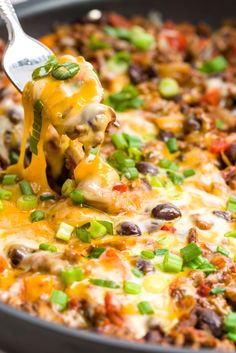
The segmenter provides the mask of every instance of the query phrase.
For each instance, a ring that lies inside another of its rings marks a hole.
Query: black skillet
[[[236,0],[121,0],[30,0],[29,3],[25,3],[19,4],[16,8],[22,24],[26,32],[33,36],[37,37],[49,32],[54,22],[71,22],[80,18],[93,8],[97,8],[103,10],[115,10],[125,15],[140,14],[144,15],[153,10],[157,10],[161,12],[164,18],[172,19],[175,21],[188,21],[196,23],[203,20],[214,26],[219,25],[222,19],[236,17]],[[0,303],[0,347],[8,353],[145,353],[179,353],[184,352],[189,353],[194,351],[187,349],[183,349],[167,348],[155,345],[145,344],[139,344],[122,341],[99,335],[95,333],[71,329],[41,320],[19,311],[17,311],[7,305]],[[5,37],[5,29],[0,26],[0,36]],[[202,350],[201,353],[206,353],[210,351]]]

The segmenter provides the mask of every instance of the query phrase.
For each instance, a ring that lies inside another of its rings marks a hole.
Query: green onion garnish
[[[225,256],[229,257],[230,256],[230,252],[224,248],[220,246],[217,246],[216,251],[218,253],[220,253]]]
[[[88,257],[89,258],[97,259],[103,254],[106,249],[107,248],[93,248],[90,253]]]
[[[91,35],[89,39],[89,48],[92,50],[96,50],[110,48],[110,44],[106,42],[105,42],[95,35]]]
[[[19,186],[22,194],[25,195],[32,195],[34,194],[30,182],[26,181],[27,180],[23,180],[19,182]]]
[[[3,211],[4,209],[4,205],[1,199],[0,202],[0,211]]]
[[[139,174],[137,168],[133,167],[129,167],[131,168],[124,168],[122,171],[127,179],[130,180],[132,180],[137,179]]]
[[[75,231],[76,235],[80,240],[81,241],[86,243],[90,243],[91,241],[91,235],[88,230],[89,224],[89,223],[86,224],[80,227],[77,227]]]
[[[214,295],[215,294],[220,294],[225,292],[225,288],[217,287],[211,289],[210,293]]]
[[[84,277],[83,271],[82,268],[76,266],[76,267],[67,268],[61,271],[60,275],[62,280],[65,285],[69,286],[73,283],[79,281],[81,281]]]
[[[31,215],[31,221],[33,222],[37,222],[43,220],[44,220],[45,216],[45,212],[40,210],[36,210],[32,212]]]
[[[169,78],[162,78],[159,84],[159,91],[162,97],[165,98],[170,98],[178,94],[179,92],[179,87],[178,83],[175,79]]]
[[[177,141],[176,138],[170,138],[166,143],[168,149],[170,153],[176,153],[174,152],[178,151]]]
[[[217,129],[221,130],[224,129],[224,122],[222,120],[218,119],[217,119],[215,123]]]
[[[129,35],[130,42],[137,48],[144,51],[148,50],[155,42],[155,38],[150,34],[147,32],[142,28],[138,26],[135,26],[131,28]]]
[[[77,189],[75,190],[70,193],[70,197],[73,203],[76,204],[83,204],[85,201],[83,193],[79,190]]]
[[[155,254],[156,256],[160,256],[165,255],[168,251],[168,249],[157,249],[156,251],[155,249]]]
[[[180,249],[180,252],[184,259],[184,261],[188,262],[193,260],[198,257],[198,256],[202,254],[202,250],[201,249],[198,245],[194,243],[191,243],[184,247],[185,248]]]
[[[76,236],[83,242],[91,243],[91,238],[92,238],[96,239],[104,236],[107,234],[113,234],[113,225],[112,223],[108,221],[98,220],[93,220],[90,222],[85,224],[81,227],[76,228]]]
[[[55,195],[53,193],[49,192],[45,192],[40,195],[40,200],[43,201],[55,200]]]
[[[29,141],[30,147],[31,152],[36,155],[38,155],[38,143],[39,143],[42,126],[42,120],[43,102],[40,100],[36,100],[33,107],[34,113],[34,119],[32,127],[32,129]]]
[[[123,135],[126,140],[128,144],[129,148],[135,148],[140,149],[142,146],[142,142],[139,136],[134,135],[130,135],[126,133],[123,133]]]
[[[152,259],[156,256],[155,255],[152,251],[144,250],[142,252],[141,250],[141,254],[142,258],[147,259]]]
[[[41,250],[53,252],[57,252],[57,250],[56,246],[52,245],[54,244],[41,243],[39,246],[40,251]]]
[[[230,333],[227,333],[227,338],[230,340],[234,342],[236,342],[236,333],[232,332],[228,332]]]
[[[62,311],[66,309],[69,299],[66,293],[63,292],[59,290],[53,290],[52,294],[50,299],[52,303],[56,305],[59,311]]]
[[[164,255],[163,266],[163,270],[166,272],[173,272],[177,273],[181,271],[182,269],[183,263],[183,259],[179,256],[170,252],[166,252],[165,257]]]
[[[89,282],[94,285],[108,288],[115,289],[120,288],[120,285],[115,282],[111,280],[97,279],[90,279]]]
[[[140,313],[140,314],[145,315],[150,315],[154,314],[154,312],[151,305],[148,301],[142,301],[137,304],[138,309]]]
[[[135,277],[140,278],[142,278],[144,276],[143,272],[142,272],[136,268],[134,268],[131,270]]]
[[[128,68],[130,60],[130,54],[126,51],[120,51],[116,53],[107,61],[107,66],[108,70],[113,72],[117,74],[117,75],[122,74],[126,72]]]
[[[224,320],[224,327],[225,331],[230,332],[234,332],[236,335],[236,314],[235,312],[231,312],[227,314]]]
[[[181,175],[174,172],[170,170],[168,170],[167,173],[168,176],[170,180],[171,180],[174,185],[179,185],[183,184],[184,180],[184,179]]]
[[[116,134],[112,134],[111,138],[113,143],[117,149],[126,149],[128,146],[128,144],[123,134],[124,133],[114,133]]]
[[[124,281],[124,285],[123,290],[124,288],[125,293],[135,295],[140,293],[141,291],[141,286],[138,284],[134,282],[128,281]]]
[[[171,170],[172,171],[177,171],[178,169],[178,167],[175,163],[168,159],[162,159],[158,164],[158,166],[162,168]]]
[[[73,190],[74,192],[74,190],[76,186],[75,181],[71,179],[67,179],[63,184],[62,187],[61,192],[63,196],[68,196],[70,195]]]
[[[46,65],[37,68],[33,71],[32,75],[32,79],[34,80],[48,76],[48,75],[54,66],[57,65],[58,61],[56,57],[55,56],[51,56],[45,64]]]
[[[186,178],[190,177],[196,174],[195,170],[193,169],[187,169],[183,171],[183,174],[185,178]]]
[[[16,174],[7,174],[3,176],[2,184],[5,185],[12,185],[16,184],[18,177]]]
[[[62,222],[61,222],[58,229],[56,234],[56,238],[66,241],[69,241],[71,237],[72,233],[74,229],[74,227],[66,223]]]
[[[130,84],[130,85],[125,86],[122,90],[116,93],[112,94],[105,99],[105,104],[112,106],[117,112],[122,112],[129,108],[139,108],[143,105],[143,101],[139,96],[139,92],[136,87]]]
[[[227,211],[231,212],[233,212],[231,213],[236,212],[236,196],[230,196],[230,197],[227,203]]]
[[[231,230],[233,231],[229,231],[224,234],[225,237],[229,237],[236,238],[236,230]]]
[[[16,164],[17,163],[19,158],[19,154],[15,151],[12,150],[11,152],[10,150],[9,157],[11,165],[14,164]]]
[[[36,208],[38,204],[38,200],[37,196],[33,195],[21,195],[17,200],[17,207],[23,211],[28,211],[32,210]]]
[[[13,193],[11,191],[0,188],[0,199],[5,200],[10,200],[13,195]]]
[[[80,66],[76,63],[70,62],[66,62],[66,63],[55,65],[57,66],[54,66],[51,73],[52,77],[58,80],[65,80],[69,79],[73,77],[79,72],[80,68]]]
[[[108,221],[100,220],[98,221],[96,222],[98,222],[104,226],[105,226],[106,230],[107,230],[107,234],[113,235],[114,234],[113,227],[113,223]]]
[[[205,63],[200,67],[200,71],[201,71],[208,74],[212,74],[217,73],[223,71],[227,68],[228,64],[228,63],[224,56],[220,55],[219,55]]]
[[[92,220],[88,229],[88,231],[93,239],[101,238],[107,234],[107,230],[106,227],[99,222],[95,220]]]

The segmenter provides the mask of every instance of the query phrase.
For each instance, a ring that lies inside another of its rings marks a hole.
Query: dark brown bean
[[[228,158],[231,163],[235,165],[236,163],[236,143],[232,144],[225,152],[225,154]]]
[[[156,206],[156,207],[152,209],[152,216],[157,219],[165,220],[170,221],[175,219],[181,217],[181,211],[174,205],[170,203],[166,203],[164,204],[160,204]]]
[[[194,228],[190,228],[188,232],[187,239],[188,243],[196,243],[197,237],[197,233],[196,228],[192,227]]]
[[[200,131],[201,129],[201,122],[194,114],[190,114],[187,118],[185,122],[184,129],[185,133],[191,133],[193,131]]]
[[[138,84],[147,80],[153,78],[157,76],[157,74],[154,68],[150,66],[144,68],[136,64],[133,64],[133,63],[129,66],[128,71],[128,72],[131,82],[134,84]]]
[[[18,267],[25,257],[26,257],[27,253],[26,249],[23,247],[15,247],[11,249],[10,249],[8,253],[8,255],[11,261],[12,266],[14,267]]]
[[[196,312],[197,318],[198,318],[196,327],[204,330],[207,329],[216,337],[219,338],[222,336],[223,332],[223,327],[221,318],[216,314],[213,310],[199,307],[201,308],[197,308]]]
[[[232,216],[230,212],[224,211],[220,211],[216,210],[212,212],[214,215],[227,221],[228,222],[232,221]]]
[[[141,235],[141,231],[139,227],[135,224],[127,221],[120,223],[117,228],[117,234],[122,235],[135,235],[139,236]]]
[[[145,175],[147,174],[156,175],[158,174],[158,169],[152,164],[148,162],[141,161],[136,164],[136,168],[137,168],[139,172]]]
[[[167,142],[169,139],[174,137],[174,134],[172,132],[163,130],[160,130],[159,135],[159,139],[162,141]]]
[[[143,258],[139,258],[136,263],[136,268],[144,274],[151,273],[153,273],[155,270],[154,266],[150,261],[142,259]]]

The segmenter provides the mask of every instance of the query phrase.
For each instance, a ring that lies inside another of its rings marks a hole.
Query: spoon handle
[[[23,32],[23,30],[18,20],[18,18],[10,0],[0,0],[0,14],[1,18],[5,21],[7,27],[9,40],[10,41],[14,40],[14,39],[18,33],[19,34]]]

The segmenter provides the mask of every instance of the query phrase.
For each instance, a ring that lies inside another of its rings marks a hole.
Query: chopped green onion
[[[58,229],[56,234],[56,238],[66,241],[69,241],[71,237],[72,233],[74,229],[74,227],[66,223],[62,222],[61,222]]]
[[[134,179],[138,178],[139,172],[138,174],[138,170],[134,167],[129,167],[131,168],[127,168],[123,170],[123,172],[126,178],[130,180],[134,180]]]
[[[154,312],[151,305],[148,301],[142,301],[137,304],[138,309],[140,313],[140,314],[145,315],[150,315],[154,314]]]
[[[159,84],[159,90],[162,97],[166,98],[170,98],[177,95],[179,92],[179,87],[178,83],[175,79],[169,78],[162,78]]]
[[[0,199],[5,200],[10,200],[13,195],[13,193],[11,191],[0,188]]]
[[[229,237],[236,238],[236,230],[231,230],[233,231],[229,231],[224,234],[225,237]]]
[[[34,119],[32,127],[32,130],[29,141],[30,147],[31,152],[36,155],[38,155],[38,143],[39,143],[42,126],[42,113],[44,105],[42,101],[40,100],[36,100],[34,104],[33,111],[34,109]]]
[[[123,134],[124,133],[114,133],[116,134],[112,134],[111,138],[113,143],[117,149],[124,149],[128,147],[127,141],[126,140]]]
[[[89,282],[94,285],[108,288],[115,289],[120,288],[120,285],[115,282],[111,280],[97,279],[90,279]]]
[[[236,212],[236,197],[234,196],[230,196],[230,197],[227,203],[227,211],[231,212],[233,212],[231,213]]]
[[[155,249],[155,254],[156,256],[160,256],[165,255],[168,251],[168,249],[157,249],[156,251]]]
[[[228,63],[224,56],[220,55],[219,55],[203,64],[200,69],[200,71],[201,71],[208,74],[212,74],[217,73],[223,71],[227,68],[228,64]]]
[[[141,291],[141,286],[138,284],[134,282],[128,281],[124,281],[124,285],[123,290],[124,288],[125,293],[135,295],[140,293]]]
[[[92,258],[97,259],[103,254],[106,249],[107,248],[93,248],[91,252],[90,253],[89,258]]]
[[[89,39],[89,48],[92,50],[105,49],[110,48],[110,44],[106,42],[105,42],[99,38],[95,35],[91,35]]]
[[[178,151],[177,141],[176,138],[170,138],[166,143],[167,146],[170,153],[176,153],[174,152]]]
[[[35,80],[39,78],[47,77],[51,70],[58,62],[57,58],[55,56],[51,56],[47,61],[44,66],[39,67],[34,70],[32,74],[32,79]]]
[[[126,86],[120,91],[112,94],[105,99],[105,104],[112,106],[117,112],[122,112],[129,108],[136,108],[136,109],[140,108],[143,104],[143,100],[139,97],[139,93],[138,89],[134,86],[130,84]]]
[[[60,275],[62,280],[65,285],[70,286],[72,283],[80,281],[84,278],[84,276],[82,268],[76,266],[76,267],[67,268],[63,270],[62,270]]]
[[[232,332],[236,334],[236,314],[235,312],[231,312],[227,314],[224,320],[224,327],[225,331],[229,332],[233,333]]]
[[[215,124],[217,129],[221,130],[224,129],[224,122],[222,120],[218,119],[217,119]]]
[[[2,182],[3,185],[12,185],[16,184],[18,177],[16,174],[8,174],[4,175]]]
[[[186,178],[190,177],[196,174],[195,170],[193,169],[187,169],[183,171],[183,174],[185,178]]]
[[[59,290],[53,290],[52,294],[50,299],[52,303],[56,305],[58,307],[59,311],[62,311],[66,309],[69,299],[66,293],[63,292]]]
[[[49,192],[45,192],[40,195],[40,200],[43,201],[55,200],[55,195],[53,193]]]
[[[225,256],[229,257],[230,256],[230,252],[224,248],[220,246],[217,246],[216,251],[216,252],[220,253]]]
[[[131,270],[135,277],[140,278],[142,278],[144,276],[143,272],[142,272],[136,268],[134,268]]]
[[[91,242],[91,235],[89,231],[88,232],[89,223],[86,224],[80,227],[76,228],[76,232],[75,230],[76,235],[82,242],[89,243]]]
[[[129,149],[128,147],[128,153],[129,157],[135,161],[135,162],[139,162],[140,161],[142,157],[142,153],[139,149],[134,147],[130,147]]]
[[[162,188],[166,186],[164,185],[166,185],[164,181],[160,176],[154,175],[149,175],[149,173],[146,177],[149,183],[153,188],[157,188],[161,187]]]
[[[214,295],[215,294],[220,294],[225,292],[225,288],[217,287],[211,289],[210,293]]]
[[[107,66],[108,70],[113,72],[117,74],[117,75],[122,74],[126,72],[128,68],[130,60],[130,54],[126,51],[120,51],[116,53],[107,61]]]
[[[141,254],[142,258],[147,259],[152,259],[156,256],[155,255],[152,251],[144,250],[142,252],[141,250]]]
[[[53,252],[57,252],[57,250],[56,246],[55,246],[52,244],[41,243],[39,246],[40,251],[41,250]]]
[[[85,201],[83,193],[79,190],[77,189],[75,190],[70,193],[70,197],[73,203],[78,204],[83,204]]]
[[[234,342],[236,342],[236,333],[232,332],[228,332],[230,333],[227,333],[227,338],[230,340]]]
[[[3,211],[4,207],[4,205],[1,199],[0,202],[0,211]]]
[[[169,171],[168,169],[167,174],[169,178],[172,182],[175,185],[179,185],[183,184],[184,180],[182,176],[170,170]]]
[[[19,184],[20,189],[22,194],[25,195],[31,195],[35,194],[33,192],[33,190],[30,183],[28,181],[24,180],[22,181],[20,181]]]
[[[71,179],[67,179],[63,184],[62,187],[61,192],[63,196],[68,196],[70,195],[73,190],[74,192],[74,190],[76,186],[75,181]]]
[[[155,42],[155,38],[150,34],[147,32],[142,28],[138,26],[135,26],[131,28],[129,35],[130,42],[137,48],[144,51],[148,50]]]
[[[17,200],[17,207],[23,211],[28,211],[32,210],[36,208],[38,204],[38,200],[37,196],[33,195],[21,195]]]
[[[182,269],[183,263],[183,259],[179,256],[170,252],[166,252],[165,256],[164,254],[163,266],[163,270],[166,272],[172,272],[177,273],[181,271]]]
[[[162,159],[158,164],[158,166],[162,168],[167,169],[174,171],[177,171],[178,170],[178,166],[172,161],[168,159]]]
[[[114,231],[113,230],[113,223],[108,221],[100,220],[98,221],[96,222],[98,222],[104,226],[106,227],[107,233],[108,234],[113,235]]]
[[[9,157],[11,165],[14,164],[16,164],[17,163],[19,158],[19,154],[16,152],[12,150],[11,152],[10,150]]]
[[[121,39],[129,40],[130,34],[129,30],[125,28],[121,27],[116,27],[116,28],[109,26],[105,26],[104,29],[104,31],[107,35]]]
[[[106,227],[99,222],[95,220],[92,220],[88,229],[87,229],[91,237],[92,238],[94,239],[101,238],[107,234],[107,230]]]
[[[184,247],[185,248],[180,249],[180,252],[184,259],[184,261],[189,262],[193,260],[198,257],[198,256],[202,254],[202,250],[201,249],[198,245],[194,243],[191,243]]]
[[[32,222],[37,222],[43,220],[45,217],[45,212],[40,210],[36,210],[31,213],[31,218]]]
[[[215,272],[217,268],[206,260],[200,267],[199,265],[199,269],[203,271],[204,273],[208,274],[213,273]]]
[[[187,268],[197,269],[201,267],[201,266],[206,264],[207,263],[208,263],[201,255],[191,261],[189,262],[187,262],[183,265]]]
[[[53,69],[51,73],[52,77],[58,80],[65,80],[69,79],[73,77],[79,72],[80,68],[79,64],[72,62],[64,62],[66,63],[56,65]]]
[[[142,142],[139,136],[132,135],[126,134],[128,133],[123,133],[123,135],[125,138],[127,142],[129,147],[138,148],[139,150],[142,146]]]

